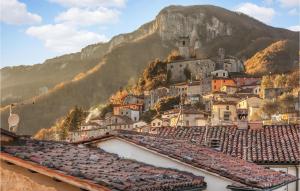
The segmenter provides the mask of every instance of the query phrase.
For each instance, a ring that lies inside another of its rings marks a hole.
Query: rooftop
[[[200,114],[207,115],[209,114],[204,111],[199,110],[192,108],[183,108],[182,112],[184,113],[182,114]],[[163,114],[165,115],[172,114],[176,114],[180,112],[180,109],[178,108],[170,110],[164,112]]]
[[[286,184],[296,180],[296,177],[288,174],[271,170],[247,161],[230,156],[207,147],[202,146],[183,140],[176,140],[172,138],[164,138],[152,136],[147,136],[134,133],[127,134],[121,133],[120,137],[134,143],[163,154],[194,166],[230,179],[238,185],[242,187],[253,188],[262,190]]]
[[[89,183],[104,186],[113,190],[126,190],[130,191],[147,190],[191,190],[197,188],[203,188],[205,184],[203,177],[195,176],[189,173],[173,170],[155,167],[130,160],[120,158],[116,155],[107,153],[100,149],[88,148],[82,145],[75,145],[67,143],[45,141],[41,141],[26,139],[20,139],[11,145],[2,147],[1,158],[8,154],[11,156],[21,159],[25,162],[33,162],[33,163],[51,170],[60,173],[85,180]]]
[[[260,129],[255,130],[251,129],[243,130],[239,130],[234,126],[212,127],[208,128],[207,138],[218,138],[220,141],[220,151],[226,154],[260,164],[300,164],[300,136],[299,138],[300,129],[300,125],[279,125],[277,126],[264,126]],[[197,144],[202,145],[204,144],[205,131],[205,127],[183,127],[173,128],[163,127],[158,129],[158,136],[172,138],[189,140]],[[249,148],[245,150],[244,148]]]

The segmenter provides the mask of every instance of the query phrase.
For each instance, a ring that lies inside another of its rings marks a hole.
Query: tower
[[[225,67],[224,66],[225,52],[224,48],[219,48],[218,51],[218,58],[217,62],[218,66],[217,66],[220,70],[220,68],[224,69]]]
[[[177,44],[179,51],[180,56],[182,56],[184,58],[189,58],[190,56],[189,45],[190,47],[190,41],[189,36],[182,36],[180,37],[179,38]]]

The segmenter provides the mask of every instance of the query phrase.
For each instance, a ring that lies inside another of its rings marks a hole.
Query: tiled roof
[[[263,190],[292,182],[296,180],[296,177],[282,172],[278,172],[270,169],[267,169],[262,166],[257,165],[235,157],[230,156],[207,147],[204,147],[184,140],[168,139],[159,137],[140,135],[135,133],[125,134],[123,133],[119,136],[122,138],[160,153],[197,167],[230,179],[237,185],[239,185],[243,187],[259,189]]]
[[[208,113],[207,112],[192,108],[184,108],[183,111],[184,114],[201,114],[208,115]],[[174,109],[172,109],[164,112],[164,115],[172,114],[176,114],[180,112],[180,109],[178,108]]]
[[[12,145],[2,147],[2,152],[8,153],[12,156],[38,164],[49,169],[88,181],[91,183],[101,185],[109,188],[113,190],[136,191],[147,190],[164,190],[187,190],[204,187],[205,185],[203,177],[195,176],[189,173],[173,170],[155,167],[130,160],[120,158],[116,155],[107,153],[99,149],[87,148],[81,145],[77,146],[71,144],[46,141],[39,141],[26,139],[22,139]]]
[[[213,105],[236,105],[237,103],[238,102],[232,101],[213,101]]]
[[[254,130],[250,129],[244,130],[239,130],[235,127],[212,127],[208,128],[207,138],[216,138],[220,139],[221,151],[226,154],[258,163],[267,164],[300,164],[300,139],[299,135],[300,131],[300,125],[283,125],[281,126],[265,126],[261,129]],[[205,127],[183,127],[173,128],[166,127],[158,129],[158,136],[166,137],[170,137],[178,139],[187,139],[199,144],[204,144],[205,131]],[[245,146],[249,149],[244,150]],[[244,152],[246,152],[246,156],[244,156]]]
[[[1,135],[2,134],[3,134],[14,138],[19,137],[14,133],[2,128],[0,128]]]

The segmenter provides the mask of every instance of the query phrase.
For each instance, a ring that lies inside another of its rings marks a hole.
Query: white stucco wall
[[[216,174],[213,174],[204,170],[200,169],[179,161],[165,156],[153,151],[151,151],[139,146],[121,139],[114,138],[112,139],[106,140],[102,142],[97,143],[96,146],[108,152],[117,154],[121,157],[128,158],[126,159],[131,159],[148,164],[159,167],[175,169],[192,173],[196,175],[205,177],[205,182],[207,182],[207,191],[228,191],[227,186],[232,184],[231,180],[224,178]]]

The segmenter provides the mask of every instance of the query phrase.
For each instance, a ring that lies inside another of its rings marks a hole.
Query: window
[[[170,67],[172,70],[174,66],[172,65]]]
[[[158,126],[160,126],[160,122],[158,122]]]
[[[182,64],[180,64],[180,67],[182,67]]]
[[[217,88],[215,84],[214,87],[215,90]]]
[[[218,77],[218,73],[216,73],[217,78]]]
[[[223,73],[224,78],[225,77],[225,73]]]
[[[137,119],[138,118],[134,117],[134,121],[137,121]]]
[[[226,106],[226,110],[229,110],[229,106]]]
[[[157,124],[153,123],[152,122],[152,126],[155,126]]]
[[[225,80],[222,81],[225,83]]]
[[[225,121],[229,121],[230,119],[231,112],[224,112],[224,118],[223,116],[224,120]]]

